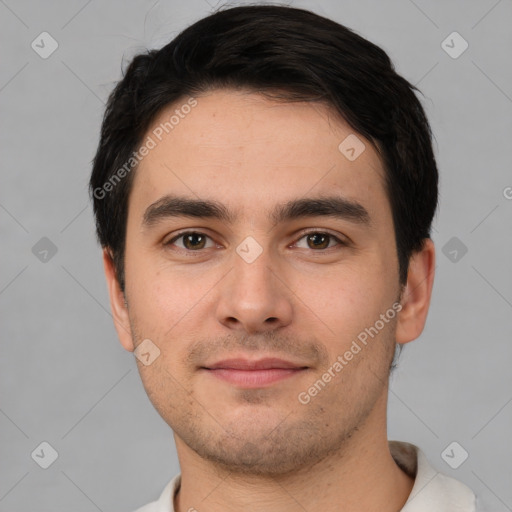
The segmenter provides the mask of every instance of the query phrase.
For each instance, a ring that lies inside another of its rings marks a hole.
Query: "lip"
[[[308,369],[308,367],[277,358],[266,358],[258,360],[251,360],[239,358],[220,361],[202,368],[215,377],[235,386],[243,388],[259,388],[267,386],[299,374]]]
[[[210,365],[205,366],[206,369],[214,370],[221,369],[241,370],[250,371],[276,369],[298,369],[305,368],[305,366],[281,359],[277,358],[267,358],[256,360],[252,360],[241,358],[234,358],[220,361]]]

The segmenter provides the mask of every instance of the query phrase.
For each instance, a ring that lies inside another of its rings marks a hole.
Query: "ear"
[[[433,241],[428,237],[424,242],[422,249],[411,256],[409,263],[407,282],[403,292],[401,301],[402,309],[398,317],[396,335],[396,339],[397,343],[402,344],[410,342],[419,337],[424,328],[430,303],[433,285],[435,268],[435,249]]]
[[[103,261],[106,280],[110,298],[110,303],[115,327],[121,344],[126,350],[131,352],[135,349],[132,338],[127,305],[125,301],[125,296],[120,288],[115,269],[112,257],[108,249],[103,249]]]

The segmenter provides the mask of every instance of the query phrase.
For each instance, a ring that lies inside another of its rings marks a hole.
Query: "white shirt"
[[[476,512],[476,497],[472,490],[457,480],[439,472],[432,467],[423,452],[416,446],[409,443],[394,441],[389,441],[390,451],[396,463],[415,480],[411,493],[401,512]],[[177,474],[165,487],[158,500],[150,503],[136,510],[135,512],[175,512],[173,503],[175,494],[180,487],[181,475]]]

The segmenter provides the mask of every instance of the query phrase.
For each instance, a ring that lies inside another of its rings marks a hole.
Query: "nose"
[[[280,273],[279,266],[273,263],[269,250],[265,249],[256,260],[249,262],[245,260],[237,254],[234,255],[234,268],[220,284],[219,297],[216,313],[219,322],[230,329],[253,334],[274,330],[287,326],[292,321],[293,309],[291,300],[293,293],[286,282],[285,276]]]

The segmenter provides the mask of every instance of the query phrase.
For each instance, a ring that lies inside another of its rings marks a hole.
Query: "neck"
[[[255,512],[288,512],[292,511],[353,512],[395,512],[403,507],[415,482],[399,468],[390,453],[386,430],[386,396],[376,406],[368,418],[345,443],[326,458],[315,464],[286,475],[270,476],[243,474],[227,471],[201,458],[176,436],[176,442],[181,470],[181,486],[175,501],[175,512],[201,511],[214,512],[229,512],[243,510]]]

